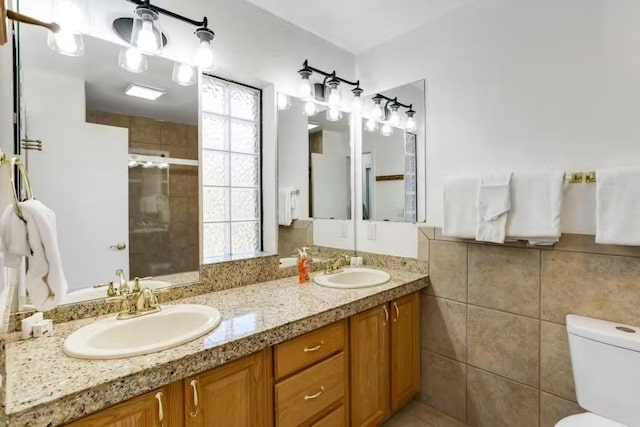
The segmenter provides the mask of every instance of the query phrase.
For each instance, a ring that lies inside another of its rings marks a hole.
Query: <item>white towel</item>
[[[497,175],[485,175],[480,178],[480,183],[478,188],[477,203],[477,224],[475,236],[476,240],[481,241],[497,243],[504,243],[506,232],[506,227],[508,215],[511,207],[510,184],[512,173]]]
[[[549,173],[514,173],[511,182],[511,209],[507,223],[507,239],[528,240],[530,244],[539,245],[551,245],[557,243],[561,235],[560,223],[562,204],[562,195],[564,179],[564,172],[553,172]]]
[[[48,311],[58,306],[69,289],[67,284],[62,267],[58,244],[55,213],[37,200],[28,200],[19,204],[26,223],[26,229],[13,220],[4,222],[6,211],[2,222],[2,232],[5,248],[11,251],[10,255],[19,256],[24,256],[24,240],[28,240],[29,267],[26,276],[26,286],[32,303],[38,311]],[[10,216],[16,216],[13,211],[13,206],[9,206]],[[8,223],[10,227],[6,228]]]
[[[619,169],[605,169],[597,171],[596,202],[596,243],[603,244],[632,245],[636,246],[640,245],[640,168],[623,168]]]
[[[479,181],[478,177],[445,177],[443,184],[443,229],[442,231],[444,236],[461,238],[475,238],[476,232],[477,210],[477,196]]]
[[[279,225],[290,226],[294,217],[295,199],[294,201],[296,189],[289,187],[283,187],[279,189],[279,198],[278,202],[279,212]]]
[[[28,243],[26,223],[19,218],[15,213],[13,204],[11,204],[5,210],[0,220],[0,252],[4,252],[4,266],[11,268],[19,268],[23,257],[27,257],[31,255],[31,251]]]

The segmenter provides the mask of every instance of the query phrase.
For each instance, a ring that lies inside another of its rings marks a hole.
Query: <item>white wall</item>
[[[640,3],[632,0],[487,0],[480,2],[467,2],[450,14],[358,56],[358,69],[362,84],[369,91],[379,91],[423,78],[427,79],[427,223],[440,227],[442,220],[441,192],[443,176],[498,171],[538,171],[551,170],[584,171],[600,168],[640,164],[640,121],[637,117],[640,86]],[[566,197],[563,232],[594,233],[593,185],[581,184],[571,187]]]

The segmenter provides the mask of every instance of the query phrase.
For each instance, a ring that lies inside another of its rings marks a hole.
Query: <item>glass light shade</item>
[[[151,55],[158,55],[162,52],[163,46],[163,40],[158,13],[149,8],[137,7],[135,14],[132,29],[131,40],[130,44],[144,54]]]
[[[353,100],[352,101],[352,111],[358,113],[362,112],[363,104],[361,96],[354,96]]]
[[[400,117],[396,107],[392,112],[389,119],[389,123],[393,126],[398,126],[400,122]]]
[[[53,0],[52,9],[51,21],[59,24],[62,32],[77,34],[88,34],[91,29],[91,25],[87,2],[86,0]]]
[[[381,132],[383,136],[389,136],[393,134],[393,130],[392,126],[388,123],[384,123],[384,124],[382,127]]]
[[[277,105],[279,110],[286,110],[290,108],[291,106],[290,98],[286,95],[282,93],[278,93],[277,98]]]
[[[415,131],[417,126],[416,125],[415,119],[411,116],[407,119],[405,127],[407,131]]]
[[[376,103],[373,108],[373,117],[376,119],[381,119],[383,116],[383,109],[380,103]]]
[[[377,127],[377,122],[373,119],[371,118],[367,120],[365,124],[365,128],[368,132],[372,132],[376,131]]]
[[[120,67],[130,72],[135,73],[141,73],[147,70],[148,66],[146,56],[136,49],[131,47],[127,48],[124,47],[120,49],[118,60],[118,63]]]
[[[196,69],[192,66],[188,64],[180,63],[175,63],[173,69],[172,77],[173,81],[180,85],[185,86],[189,86],[195,84],[197,76]]]
[[[305,103],[304,110],[304,114],[308,116],[312,116],[316,114],[316,105],[314,102],[310,101],[309,101]]]
[[[204,70],[210,70],[214,68],[214,55],[212,46],[210,41],[202,40],[195,54],[194,61],[195,65]]]
[[[337,86],[332,86],[329,93],[328,102],[332,107],[340,107],[341,103],[341,95],[339,90]]]
[[[57,52],[64,55],[75,57],[84,55],[84,48],[83,37],[81,34],[77,34],[64,31],[61,31],[57,33],[48,32],[47,43],[48,47]]]
[[[334,122],[340,120],[341,116],[341,111],[337,108],[330,108],[327,110],[327,114],[326,116],[327,120]]]
[[[299,87],[299,95],[304,99],[311,97],[312,93],[312,87],[308,76],[304,75],[306,76],[302,76],[302,80]]]

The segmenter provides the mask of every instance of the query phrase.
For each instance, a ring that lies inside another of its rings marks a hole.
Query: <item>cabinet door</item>
[[[350,320],[350,341],[351,425],[355,427],[380,425],[390,414],[390,394],[389,377],[390,373],[389,358],[389,327],[390,315],[387,305],[383,305],[353,316]]]
[[[393,301],[390,308],[392,320],[391,325],[391,400],[392,412],[394,412],[406,403],[419,392],[420,386],[420,300],[419,293],[416,292]]]
[[[185,380],[185,408],[186,426],[193,427],[266,427],[270,424],[270,391],[271,382],[269,374],[268,364],[271,359],[268,355],[269,348],[255,354],[233,362],[228,363],[220,367]]]
[[[78,421],[72,422],[66,426],[71,427],[176,427],[181,425],[182,415],[182,409],[181,394],[173,394],[175,386],[171,385],[124,402],[96,413]],[[179,408],[180,414],[172,413],[172,408]],[[179,405],[175,403],[175,399],[180,399]]]

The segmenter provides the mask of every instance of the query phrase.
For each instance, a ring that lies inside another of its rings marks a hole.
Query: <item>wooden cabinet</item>
[[[420,294],[416,292],[386,304],[353,316],[350,320],[351,388],[351,426],[356,427],[378,426],[419,392],[420,384]]]
[[[391,411],[395,412],[413,398],[420,391],[420,298],[419,293],[414,293],[392,301],[390,308],[392,320],[391,328]]]
[[[243,427],[250,426],[261,427],[270,425],[272,403],[269,391],[271,383],[270,372],[270,348],[252,355],[184,380],[185,422],[186,427]]]
[[[387,305],[386,304],[353,316],[350,320],[350,342],[351,426],[379,426],[390,414],[390,371],[389,367],[390,353],[389,341],[391,336],[389,327],[390,317]]]
[[[182,394],[181,383],[176,383],[121,403],[102,411],[66,425],[70,427],[177,427],[182,426]]]

